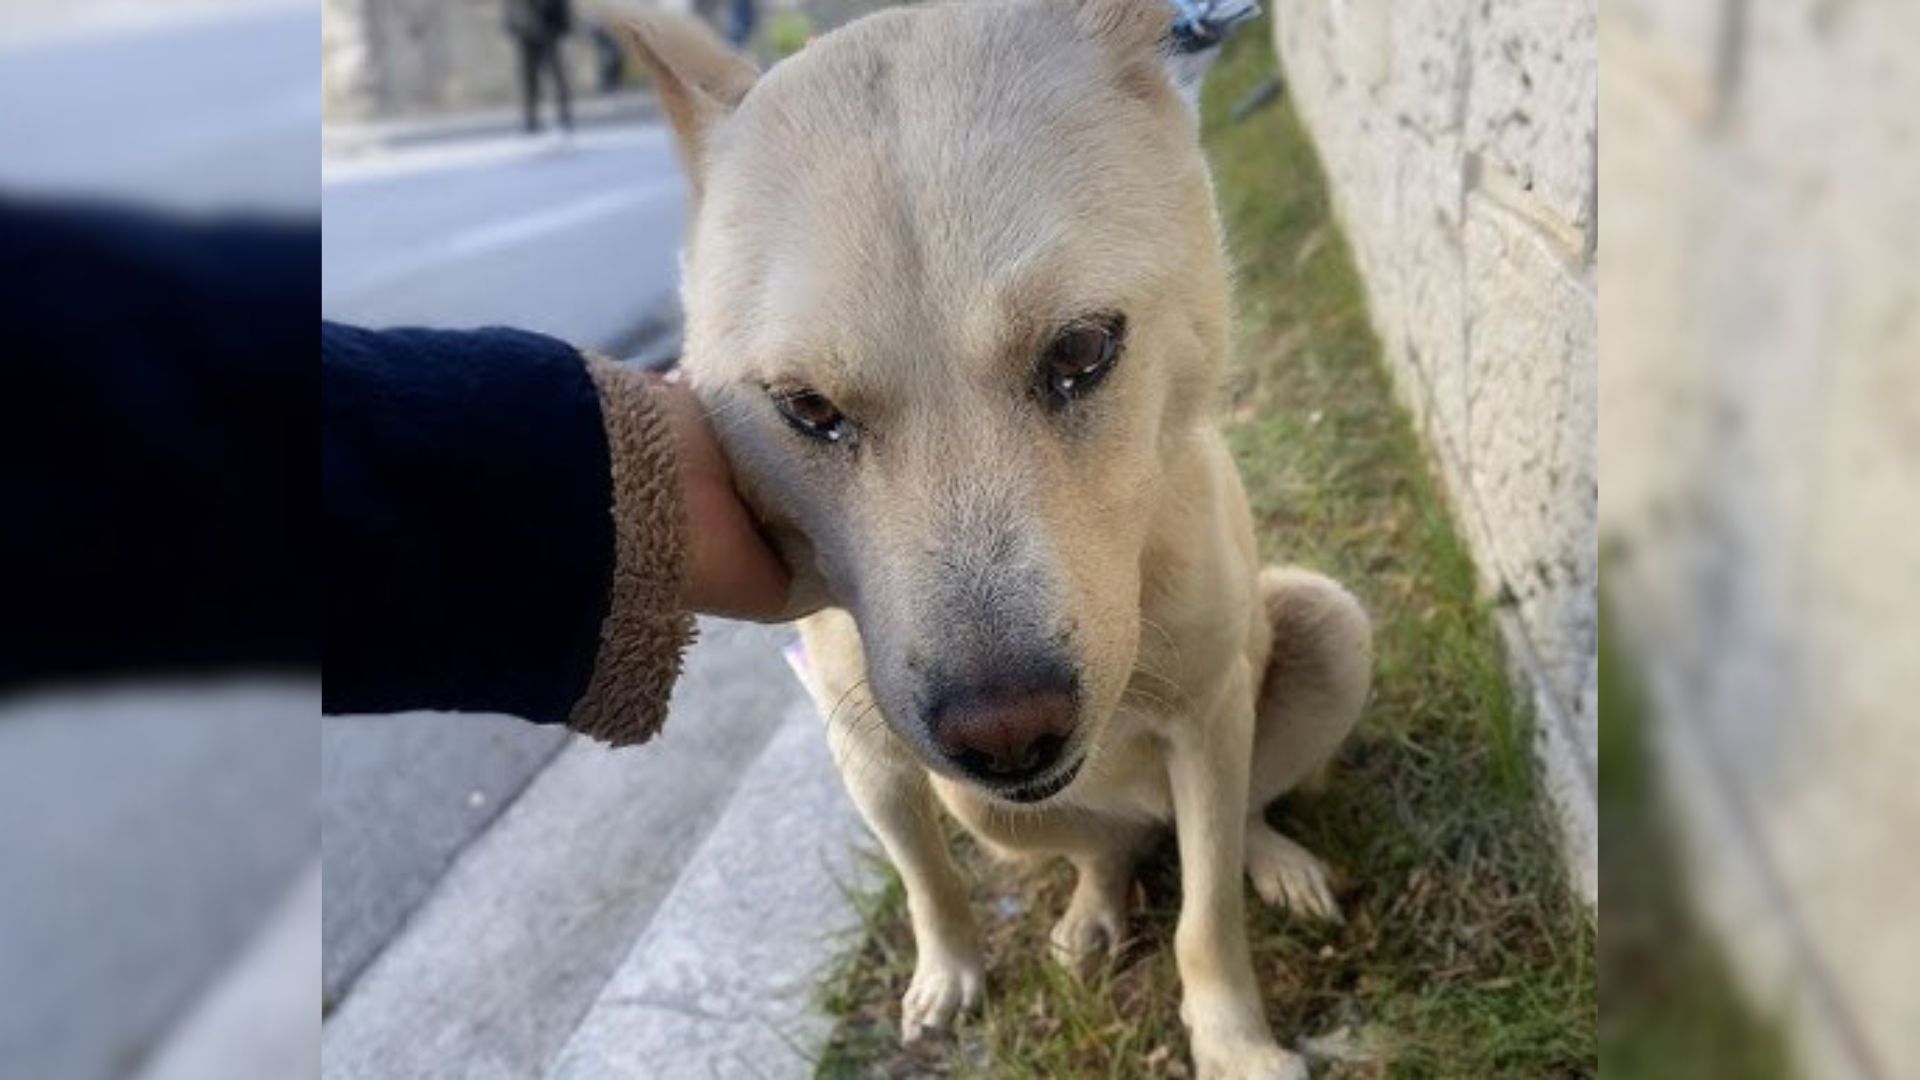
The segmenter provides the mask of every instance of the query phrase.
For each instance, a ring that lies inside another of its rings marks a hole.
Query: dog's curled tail
[[[1299,776],[1269,778],[1277,793],[1299,786],[1318,787],[1334,748],[1352,726],[1366,702],[1371,687],[1372,637],[1370,620],[1361,604],[1346,588],[1327,576],[1293,566],[1266,566],[1258,574],[1257,591],[1273,632],[1273,646],[1256,703],[1257,729],[1290,745],[1274,746],[1270,761],[1311,763]]]

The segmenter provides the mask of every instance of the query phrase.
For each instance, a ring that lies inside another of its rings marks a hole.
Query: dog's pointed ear
[[[694,201],[698,201],[704,182],[706,140],[713,126],[733,112],[761,74],[752,63],[728,49],[704,24],[690,18],[655,12],[622,13],[618,24],[651,76],[652,86],[674,130]]]

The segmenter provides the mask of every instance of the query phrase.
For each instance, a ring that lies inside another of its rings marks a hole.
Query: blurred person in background
[[[539,115],[539,87],[543,71],[550,73],[554,86],[559,124],[564,132],[572,131],[569,91],[560,45],[561,41],[570,30],[572,18],[570,0],[506,0],[506,29],[516,40],[520,57],[522,97],[525,129],[531,134],[541,131]]]
[[[755,0],[731,0],[729,17],[725,28],[725,39],[736,49],[744,50],[757,25],[758,19],[758,12]]]
[[[692,0],[692,12],[718,35],[736,49],[743,50],[758,24],[758,9],[754,0]]]

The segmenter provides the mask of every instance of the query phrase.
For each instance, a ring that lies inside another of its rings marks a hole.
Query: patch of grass
[[[1320,1076],[1590,1077],[1598,1070],[1595,934],[1590,915],[1570,894],[1529,761],[1528,717],[1509,688],[1496,634],[1411,424],[1394,400],[1349,251],[1332,218],[1324,179],[1310,140],[1285,100],[1234,123],[1231,108],[1274,70],[1265,22],[1240,29],[1208,81],[1202,125],[1236,272],[1239,311],[1229,437],[1249,489],[1265,558],[1319,568],[1352,586],[1377,621],[1376,697],[1326,789],[1277,806],[1275,822],[1340,868],[1345,926],[1305,925],[1265,909],[1249,891],[1250,939],[1271,1022],[1284,1041],[1313,1037],[1345,1045]],[[1170,845],[1145,864],[1133,911],[1137,946],[1108,974],[1084,987],[1057,970],[1046,954],[1047,929],[1064,907],[1072,872],[1062,864],[1026,871],[989,864],[959,842],[986,940],[990,984],[986,1012],[944,1041],[906,1051],[896,1046],[897,1003],[912,969],[912,943],[897,883],[869,909],[870,934],[834,977],[827,1001],[841,1021],[819,1069],[820,1076],[1181,1076],[1188,1070],[1171,942],[1179,887]]]
[[[1723,961],[1695,924],[1679,885],[1681,878],[1650,754],[1644,742],[1646,714],[1638,684],[1603,620],[1601,644],[1601,826],[1607,842],[1602,849],[1602,917],[1608,930],[1602,945],[1600,1053],[1606,1076],[1635,1080],[1687,1077],[1693,1080],[1785,1080],[1790,1074],[1786,1041],[1777,1027],[1751,1014],[1735,989]]]

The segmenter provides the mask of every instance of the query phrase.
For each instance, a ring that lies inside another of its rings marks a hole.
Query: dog
[[[1362,607],[1336,582],[1301,569],[1260,566],[1248,502],[1216,421],[1230,332],[1228,275],[1196,118],[1168,80],[1160,47],[1170,18],[1162,0],[982,0],[880,11],[826,35],[763,74],[699,30],[665,16],[636,16],[631,35],[677,137],[693,203],[683,262],[684,369],[712,416],[743,493],[796,573],[796,607],[844,783],[903,878],[918,953],[900,1024],[909,1040],[978,1005],[985,981],[977,933],[933,807],[936,801],[994,852],[1070,859],[1078,884],[1050,939],[1061,960],[1083,971],[1123,943],[1133,862],[1171,822],[1179,850],[1182,902],[1174,941],[1192,1057],[1200,1077],[1305,1077],[1305,1063],[1274,1039],[1255,983],[1244,926],[1242,873],[1265,899],[1306,916],[1339,917],[1322,861],[1265,822],[1266,805],[1319,773],[1355,724],[1369,690],[1370,627]]]

